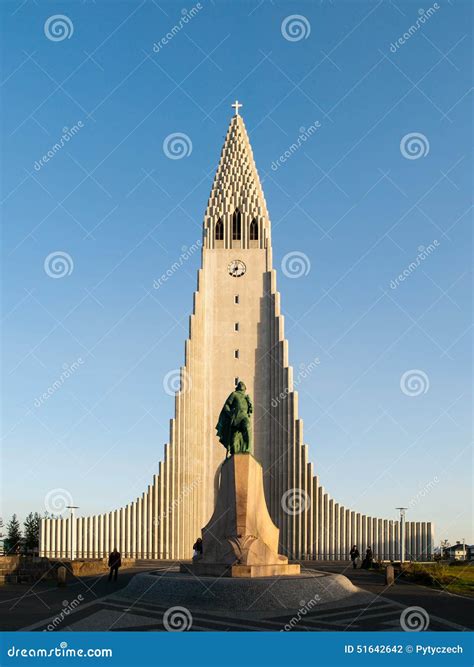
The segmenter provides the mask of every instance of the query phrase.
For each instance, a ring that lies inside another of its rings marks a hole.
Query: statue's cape
[[[227,448],[230,442],[231,434],[232,419],[232,415],[230,411],[229,412],[228,402],[232,394],[231,394],[224,405],[220,413],[216,427],[215,426],[216,430],[219,441],[223,446]]]

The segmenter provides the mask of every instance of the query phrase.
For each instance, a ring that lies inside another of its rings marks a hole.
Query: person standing
[[[117,581],[118,574],[118,570],[121,566],[121,555],[115,546],[113,550],[109,555],[108,562],[108,566],[110,570],[108,581],[111,581],[112,577],[114,574],[114,581]]]
[[[373,554],[370,546],[369,546],[366,551],[365,557],[361,567],[368,570],[372,567],[373,558]]]
[[[350,551],[350,558],[352,562],[354,570],[355,569],[357,568],[357,558],[358,560],[360,554],[356,545],[353,545]]]

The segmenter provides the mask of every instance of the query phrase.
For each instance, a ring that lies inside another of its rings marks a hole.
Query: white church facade
[[[280,552],[292,559],[347,559],[351,545],[357,544],[361,553],[370,545],[376,559],[398,559],[403,549],[405,559],[429,560],[433,551],[433,528],[430,522],[404,522],[402,535],[400,521],[364,515],[332,498],[321,483],[308,456],[288,352],[276,273],[273,269],[270,220],[245,125],[237,109],[229,125],[204,218],[202,255],[181,376],[181,388],[175,397],[175,415],[170,424],[170,434],[159,469],[141,497],[114,511],[92,516],[41,520],[40,555],[51,558],[103,558],[116,546],[124,557],[142,559],[190,559],[194,542],[213,513],[220,466],[226,454],[215,434],[215,426],[222,406],[238,378],[243,379],[254,404],[253,427],[254,455],[263,466],[266,501],[271,517],[280,530]]]

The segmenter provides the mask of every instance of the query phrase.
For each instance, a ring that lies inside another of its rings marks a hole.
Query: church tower
[[[213,513],[221,463],[225,457],[225,449],[217,440],[215,428],[221,408],[238,379],[243,379],[254,404],[253,426],[254,454],[263,467],[266,501],[272,520],[280,529],[280,553],[292,558],[345,559],[352,544],[357,543],[362,550],[371,545],[376,558],[398,558],[401,550],[410,558],[428,558],[433,546],[431,523],[405,523],[402,532],[398,521],[369,517],[344,507],[331,498],[314,475],[303,436],[303,424],[298,415],[298,398],[288,357],[288,350],[272,258],[270,219],[247,132],[236,101],[204,216],[202,255],[181,376],[181,386],[175,397],[175,415],[170,424],[170,435],[158,473],[142,496],[125,507],[103,515],[41,521],[41,556],[65,557],[73,553],[80,557],[100,557],[117,544],[124,557],[182,559],[191,557],[193,543]]]

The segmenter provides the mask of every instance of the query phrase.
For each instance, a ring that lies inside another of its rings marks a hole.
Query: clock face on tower
[[[246,267],[244,263],[240,260],[233,260],[228,266],[228,271],[231,276],[236,277],[240,277],[244,275],[246,271]]]

